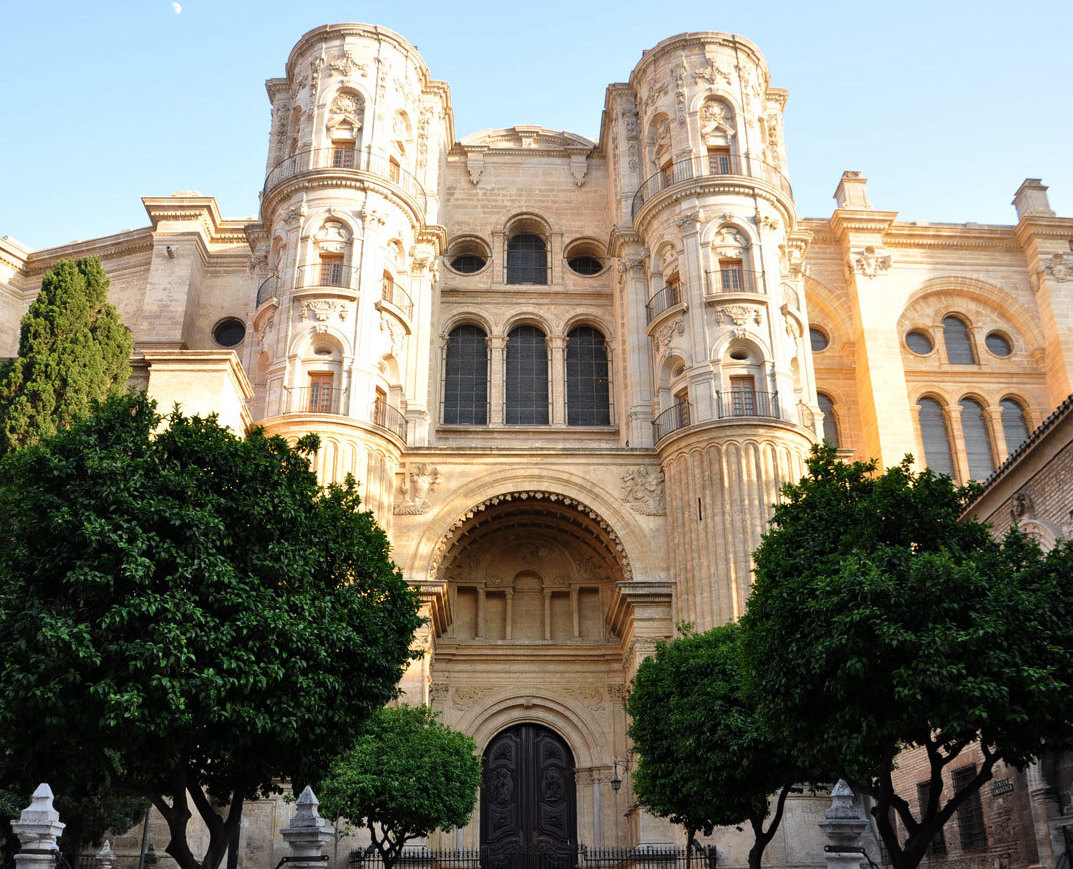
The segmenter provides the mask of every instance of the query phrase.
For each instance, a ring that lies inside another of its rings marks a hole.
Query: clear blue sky
[[[304,32],[326,22],[361,21],[389,26],[418,47],[434,76],[450,83],[458,138],[482,129],[533,123],[595,137],[607,84],[626,80],[643,49],[682,31],[719,30],[739,33],[757,43],[769,61],[773,84],[790,90],[786,119],[788,168],[802,216],[829,216],[831,197],[844,168],[864,171],[874,207],[897,211],[907,221],[1013,223],[1012,195],[1024,177],[1042,177],[1058,214],[1073,215],[1073,2],[764,2],[579,2],[331,2],[327,0],[183,0],[179,15],[168,0],[67,1],[2,0],[0,12],[0,78],[4,88],[0,121],[0,230],[35,249],[148,224],[139,197],[192,189],[215,196],[228,217],[254,217],[263,176],[270,118],[263,80],[282,75],[289,50]]]

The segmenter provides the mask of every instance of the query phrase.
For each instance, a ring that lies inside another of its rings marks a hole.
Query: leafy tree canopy
[[[1016,530],[999,542],[986,525],[960,516],[973,489],[957,489],[947,477],[910,470],[909,460],[880,474],[873,463],[841,464],[830,446],[814,447],[806,479],[786,487],[769,531],[755,555],[756,581],[743,622],[746,656],[760,710],[777,737],[796,748],[808,761],[830,768],[873,795],[876,823],[896,869],[916,867],[940,826],[988,779],[999,760],[1021,768],[1067,737],[1070,714],[1066,700],[1073,685],[1073,551],[1063,547],[1046,555]],[[907,800],[894,792],[892,774],[899,751],[922,746],[931,765],[930,794],[923,812],[914,817]],[[942,802],[943,771],[976,742],[983,759],[975,780]],[[907,835],[902,842],[892,820],[896,812]]]
[[[92,402],[123,393],[131,373],[129,361],[134,341],[115,308],[107,301],[109,282],[99,259],[94,257],[75,261],[61,260],[44,275],[41,291],[22,320],[18,356],[0,366],[0,455],[48,436],[89,414]]]
[[[339,756],[317,791],[324,816],[341,817],[369,829],[372,841],[388,867],[394,865],[407,841],[427,835],[437,829],[445,830],[466,825],[473,810],[481,775],[481,763],[473,738],[443,725],[427,707],[398,706],[382,708],[359,738]]]
[[[120,396],[100,405],[93,416],[0,462],[0,694],[0,741],[27,776],[45,779],[57,766],[93,785],[110,776],[116,785],[151,800],[170,825],[169,852],[184,869],[216,869],[241,818],[243,799],[269,792],[280,776],[315,781],[370,716],[395,694],[419,619],[416,599],[390,560],[386,536],[360,507],[354,481],[322,490],[307,462],[317,438],[308,436],[295,448],[254,428],[244,441],[210,419],[171,414],[168,427],[145,396]],[[187,845],[188,795],[210,831],[209,849],[200,864]]]
[[[797,767],[789,751],[771,737],[744,694],[739,625],[731,623],[700,634],[690,634],[657,646],[656,652],[641,663],[625,707],[631,719],[629,733],[638,756],[632,784],[642,806],[685,827],[689,841],[698,830],[710,835],[714,827],[749,822],[755,837],[748,864],[758,869],[764,849],[774,835],[781,820],[786,797],[795,784],[812,778],[807,771]],[[770,813],[772,819],[766,831],[763,826]]]

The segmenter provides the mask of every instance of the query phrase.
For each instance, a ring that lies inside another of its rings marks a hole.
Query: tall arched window
[[[823,393],[818,393],[817,396],[819,407],[824,416],[823,423],[823,438],[836,448],[840,446],[837,422],[834,412],[834,402],[829,396]]]
[[[595,328],[584,326],[572,330],[568,335],[566,352],[567,408],[567,425],[610,425],[608,361],[606,342],[602,333]]]
[[[1005,398],[1000,401],[1002,413],[1002,425],[1008,453],[1012,454],[1028,437],[1029,432],[1024,408],[1015,399]]]
[[[533,233],[517,233],[510,238],[507,245],[507,274],[506,283],[511,284],[547,284],[547,272],[548,268],[546,243],[542,237]]]
[[[545,335],[538,327],[525,325],[514,328],[508,335],[506,358],[506,423],[521,425],[544,425],[549,423],[548,392],[548,359]]]
[[[961,410],[961,422],[970,479],[983,481],[995,470],[994,451],[985,419],[984,407],[976,399],[964,398],[959,403]]]
[[[976,359],[967,324],[957,316],[947,316],[942,321],[944,340],[947,356],[947,361],[951,364],[976,364]]]
[[[921,434],[925,464],[938,474],[954,476],[954,472],[951,443],[943,406],[933,398],[921,398],[918,402]]]
[[[449,335],[446,349],[445,366],[443,424],[487,424],[488,371],[486,334],[480,327],[473,325],[463,325],[453,329]]]

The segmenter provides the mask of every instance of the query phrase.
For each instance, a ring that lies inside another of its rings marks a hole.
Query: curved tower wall
[[[428,352],[431,345],[432,287],[445,236],[438,222],[440,177],[452,131],[447,85],[433,81],[416,50],[392,31],[365,25],[331,25],[308,32],[291,52],[284,77],[266,82],[272,106],[272,126],[261,208],[253,346],[247,364],[261,401],[255,412],[272,432],[294,437],[310,430],[320,431],[325,442],[316,464],[325,482],[354,473],[381,525],[390,528],[395,477],[403,448],[428,443]]]
[[[757,48],[742,38],[717,33],[699,33],[670,38],[646,53],[626,84],[610,89],[605,133],[611,136],[613,207],[618,210],[615,244],[620,261],[620,309],[633,343],[629,372],[631,442],[654,444],[666,479],[670,542],[677,593],[677,615],[703,629],[740,616],[750,583],[751,553],[759,542],[782,483],[799,478],[818,417],[807,332],[800,262],[808,239],[797,231],[793,195],[785,170],[782,116],[786,93],[771,87],[766,63]]]

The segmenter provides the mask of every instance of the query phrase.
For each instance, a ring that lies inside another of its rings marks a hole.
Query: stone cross
[[[66,825],[59,821],[59,815],[53,805],[53,793],[48,783],[41,783],[33,793],[31,805],[22,811],[18,820],[11,822],[12,832],[19,838],[20,850],[15,857],[17,869],[50,869],[54,868],[58,846],[57,841]]]

